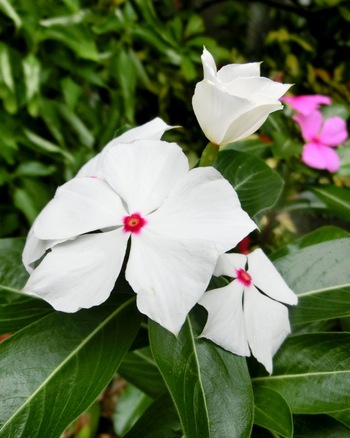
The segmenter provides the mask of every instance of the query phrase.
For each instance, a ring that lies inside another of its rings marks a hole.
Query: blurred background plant
[[[157,116],[174,125],[182,125],[186,128],[167,135],[179,142],[194,163],[206,142],[192,111],[191,100],[195,84],[203,77],[200,56],[204,45],[211,51],[218,63],[262,61],[262,73],[276,80],[294,83],[293,94],[321,93],[330,96],[335,104],[333,113],[347,118],[350,102],[349,80],[350,40],[347,30],[350,20],[349,2],[338,0],[225,1],[135,0],[66,0],[59,2],[47,0],[0,0],[0,7],[0,163],[0,194],[2,200],[0,214],[0,236],[25,235],[34,218],[52,196],[57,186],[73,176],[82,164],[114,137],[116,131],[126,125],[141,124]],[[248,151],[279,160],[300,154],[301,139],[288,115],[275,114],[264,128],[263,133],[274,140],[272,146]],[[350,154],[344,147],[341,152],[343,164],[340,173],[334,176],[340,185],[348,183]],[[309,174],[300,164],[297,170]]]

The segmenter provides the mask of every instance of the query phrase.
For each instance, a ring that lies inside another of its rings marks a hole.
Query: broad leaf
[[[7,438],[11,436],[21,438],[32,436],[34,431],[36,437],[57,438],[76,417],[89,407],[112,378],[135,336],[139,326],[139,314],[136,310],[133,298],[126,301],[123,295],[114,294],[104,305],[74,314],[52,313],[27,327],[0,344],[0,367],[2,371],[0,377],[0,438]]]
[[[273,261],[283,256],[288,255],[292,253],[298,253],[300,249],[320,243],[324,242],[338,239],[343,238],[350,237],[350,233],[341,228],[334,226],[324,226],[313,231],[306,235],[279,249],[269,256]]]
[[[299,300],[298,305],[290,309],[291,320],[293,325],[339,317],[345,317],[350,315],[350,273],[349,269],[350,257],[350,238],[341,238],[306,247],[273,261],[276,266],[292,289],[298,294]]]
[[[213,165],[232,185],[237,192],[243,208],[250,216],[254,216],[263,211],[273,206],[278,199],[282,190],[283,182],[282,178],[275,172],[261,159],[253,155],[241,152],[230,150],[220,152],[217,159]]]
[[[149,347],[148,347],[130,352],[126,355],[118,371],[119,374],[127,380],[150,396],[156,398],[167,390],[164,381],[154,360]]]
[[[23,287],[28,277],[28,275],[21,262],[22,250],[23,252],[24,239],[20,238],[7,238],[5,239],[0,239],[0,297],[2,289],[18,291]]]
[[[246,364],[245,358],[239,357],[222,349],[209,341],[202,339],[196,339],[194,320],[187,319],[177,338],[157,324],[151,321],[149,327],[151,348],[155,360],[162,374],[177,408],[184,434],[187,438],[220,438],[225,436],[245,438],[250,436],[253,416],[253,401],[250,380]]]
[[[292,415],[289,406],[281,395],[276,391],[270,388],[262,386],[257,386],[254,390],[254,402],[255,406],[254,415],[254,423],[267,429],[275,432],[286,438],[293,438],[293,426]],[[276,415],[277,411],[279,415]]]
[[[169,394],[167,393],[160,397],[150,406],[127,434],[122,437],[124,438],[182,438],[183,435],[176,410]]]
[[[331,418],[325,415],[299,415],[295,417],[295,438],[348,438],[350,434],[349,428],[345,426]]]
[[[331,214],[336,216],[346,221],[350,221],[350,188],[345,188],[333,186],[326,186],[324,187],[316,187],[311,189],[314,194],[324,203]]]
[[[123,436],[135,423],[153,401],[151,398],[134,386],[128,383],[124,389],[118,401],[113,417],[113,421],[114,429],[118,436]]]
[[[293,413],[307,414],[328,413],[348,408],[350,404],[350,395],[349,391],[350,383],[350,333],[311,333],[289,337],[275,357],[274,366],[274,372],[272,376],[255,378],[254,383],[258,386],[268,387],[279,392],[289,405]]]
[[[7,239],[0,239],[0,334],[12,333],[35,321],[53,310],[51,306],[43,301],[20,293],[21,288],[23,287],[28,277],[28,275],[23,266],[21,261],[24,239],[20,238]]]

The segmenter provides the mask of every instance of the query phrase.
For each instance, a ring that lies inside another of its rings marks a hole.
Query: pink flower
[[[336,172],[340,166],[340,161],[339,157],[332,147],[336,147],[343,143],[347,138],[348,134],[345,121],[341,118],[337,116],[323,120],[322,114],[316,110],[306,116],[299,113],[292,118],[300,125],[302,137],[306,142],[303,149],[302,160],[309,166],[318,169],[326,169],[331,172]]]
[[[284,97],[279,100],[286,103],[299,113],[306,116],[319,108],[322,103],[328,105],[332,103],[330,97],[323,95],[319,95],[308,95],[290,96]]]

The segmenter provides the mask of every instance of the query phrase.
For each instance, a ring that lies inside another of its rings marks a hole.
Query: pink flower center
[[[252,282],[252,278],[249,273],[244,270],[244,269],[241,268],[236,270],[236,274],[237,280],[241,283],[246,286],[250,286]]]
[[[134,213],[129,216],[127,216],[123,217],[124,228],[124,232],[129,232],[133,233],[138,234],[142,231],[141,230],[147,223],[146,219],[142,217],[139,213]]]

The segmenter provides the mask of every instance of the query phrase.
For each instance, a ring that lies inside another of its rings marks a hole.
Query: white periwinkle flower
[[[290,88],[291,84],[282,84],[260,76],[260,63],[230,64],[222,67],[218,72],[212,55],[204,48],[202,59],[204,74],[204,79],[196,85],[195,91],[192,102],[194,111],[200,126],[207,138],[214,144],[223,145],[240,140],[254,133],[265,121],[271,112],[282,109],[282,106],[278,99]]]
[[[130,129],[112,140],[105,146],[101,152],[87,162],[78,172],[77,177],[84,176],[96,177],[103,180],[105,180],[102,169],[102,163],[105,153],[112,147],[122,143],[124,144],[131,143],[138,140],[160,140],[165,131],[170,129],[173,127],[168,125],[160,118],[156,118],[138,127]],[[36,261],[41,258],[48,249],[53,247],[55,244],[63,242],[61,240],[45,239],[45,240],[38,238],[34,232],[34,227],[37,225],[35,221],[33,225],[29,231],[22,258],[24,266],[29,273],[33,272],[33,267]]]
[[[58,188],[55,196],[39,215],[33,226],[32,235],[51,249],[32,273],[24,288],[24,292],[44,298],[57,310],[71,312],[103,303],[110,295],[121,268],[130,239],[130,252],[126,268],[126,279],[137,294],[137,305],[139,310],[175,334],[179,331],[189,311],[204,293],[215,267],[219,255],[231,248],[256,227],[254,223],[242,209],[236,193],[230,184],[213,168],[197,168],[189,171],[188,160],[178,145],[158,140],[137,140],[127,144],[117,143],[104,152],[99,164],[104,179],[85,176],[75,178]]]
[[[257,360],[263,364],[268,372],[272,373],[272,358],[290,331],[290,327],[287,307],[279,302],[291,305],[297,304],[297,297],[287,285],[277,270],[260,248],[247,255],[238,254],[225,254],[220,257],[214,272],[216,276],[223,275],[236,278],[230,283],[224,287],[206,292],[198,302],[208,310],[208,319],[201,336],[211,340],[225,349],[241,356],[250,356],[250,351]]]

